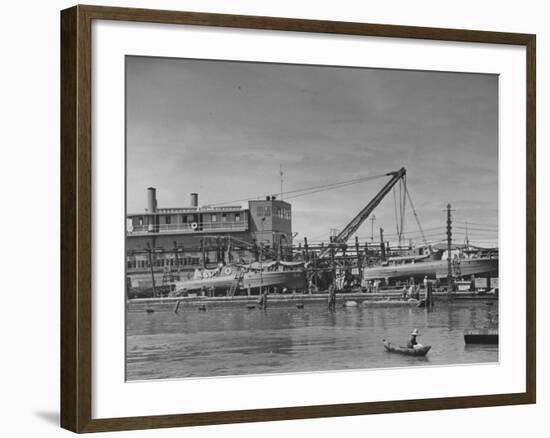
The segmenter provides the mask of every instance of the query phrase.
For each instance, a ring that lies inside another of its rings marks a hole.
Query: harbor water
[[[339,300],[336,312],[328,312],[325,302],[305,303],[303,309],[291,302],[269,306],[267,310],[249,309],[243,304],[222,306],[207,306],[206,311],[199,311],[197,305],[189,303],[180,306],[176,315],[172,305],[155,304],[147,306],[148,312],[141,306],[129,306],[126,320],[127,334],[126,379],[133,380],[204,377],[256,374],[399,367],[433,366],[498,362],[498,346],[484,345],[466,346],[463,337],[465,330],[488,327],[490,321],[498,322],[498,301],[472,301],[438,302],[432,311],[411,306],[378,306],[359,302],[356,307],[344,307]],[[433,346],[426,358],[387,353],[382,346],[382,338],[404,346],[413,327],[420,331],[419,343]]]

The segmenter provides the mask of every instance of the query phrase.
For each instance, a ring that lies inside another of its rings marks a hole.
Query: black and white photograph
[[[382,69],[357,67],[125,56],[126,139],[126,210],[125,237],[126,371],[126,381],[296,373],[497,363],[499,359],[499,76],[494,74]]]
[[[550,201],[549,153],[544,148],[549,116],[550,28],[544,2],[468,1],[451,6],[441,1],[337,2],[219,0],[45,1],[3,2],[3,88],[2,231],[2,406],[6,407],[0,426],[1,436],[53,438],[98,433],[100,437],[260,438],[356,436],[358,432],[385,438],[466,438],[489,434],[500,438],[543,437],[550,410],[550,379],[540,378],[549,358],[545,250],[550,244]]]

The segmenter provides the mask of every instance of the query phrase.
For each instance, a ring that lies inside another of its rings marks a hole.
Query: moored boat
[[[448,274],[448,265],[446,260],[438,260],[434,261],[418,261],[414,263],[398,263],[392,262],[385,265],[364,268],[363,280],[408,278],[412,277],[419,278],[426,276],[437,278],[445,278]],[[460,276],[467,277],[473,275],[480,275],[498,271],[498,258],[488,258],[470,259],[465,259],[460,261]],[[457,264],[455,262],[454,268]]]
[[[426,248],[422,247],[416,250],[410,255],[395,257],[390,257],[379,264],[363,267],[363,281],[369,281],[382,279],[387,281],[413,278],[422,279],[426,277],[439,279],[448,277],[448,262],[446,258],[446,251],[430,246],[430,251],[426,253]],[[496,274],[498,270],[499,262],[498,254],[485,255],[473,253],[463,248],[453,251],[451,268],[455,278],[469,278],[473,276]]]
[[[296,290],[304,289],[307,285],[307,281],[304,270],[302,268],[303,263],[279,262],[256,263],[248,265],[227,265],[211,270],[197,271],[192,279],[175,282],[175,295],[187,291],[207,290],[212,289],[222,291],[227,291],[234,287],[239,290],[256,289],[261,288],[277,287],[281,289]]]
[[[479,344],[494,345],[498,345],[499,341],[499,336],[498,329],[478,329],[476,330],[469,330],[464,333],[464,339],[466,344]]]

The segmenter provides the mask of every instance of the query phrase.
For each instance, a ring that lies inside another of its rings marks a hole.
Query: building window
[[[211,220],[212,222],[216,222],[217,220],[217,216],[216,214],[212,214],[211,216]]]
[[[141,227],[143,224],[143,217],[139,217],[138,219],[138,223]]]
[[[166,217],[165,215],[165,222],[167,225],[171,224],[171,216],[167,215]]]
[[[271,207],[269,206],[260,206],[258,207],[257,208],[257,216],[270,216],[271,214]]]
[[[235,221],[238,222],[242,219],[241,218],[240,213],[236,213],[235,216]]]
[[[222,216],[222,222],[226,222],[227,218],[227,217],[226,213],[223,213]]]

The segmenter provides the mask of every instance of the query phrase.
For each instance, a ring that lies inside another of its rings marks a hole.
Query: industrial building
[[[163,208],[158,207],[157,190],[150,186],[147,190],[147,206],[143,212],[127,214],[126,232],[127,274],[149,274],[150,282],[151,264],[155,273],[192,272],[198,268],[212,267],[221,262],[249,262],[258,259],[260,248],[264,256],[268,254],[284,258],[288,248],[292,246],[292,218],[291,205],[273,196],[268,196],[262,200],[249,200],[247,209],[237,205],[217,206],[199,205],[199,194],[190,193],[190,206]]]

